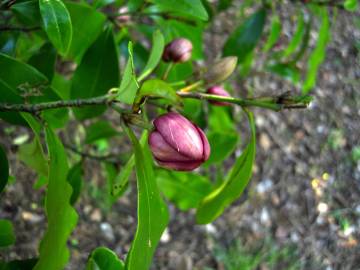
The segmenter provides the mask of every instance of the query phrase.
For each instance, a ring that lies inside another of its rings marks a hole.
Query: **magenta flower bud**
[[[166,45],[163,54],[162,59],[166,62],[171,62],[180,63],[188,61],[191,57],[193,47],[191,41],[187,39],[183,38],[177,38],[172,41]]]
[[[222,87],[220,86],[213,86],[209,88],[208,87],[207,92],[208,94],[217,95],[219,96],[230,97],[229,93]],[[226,102],[212,101],[208,101],[212,104],[218,106],[229,106],[230,104]]]
[[[165,168],[181,171],[191,171],[198,167],[209,158],[210,152],[210,146],[206,136],[202,130],[183,116],[177,113],[169,112],[169,113],[162,115],[154,120],[155,130],[150,133],[148,141],[151,150],[155,159],[159,165]]]

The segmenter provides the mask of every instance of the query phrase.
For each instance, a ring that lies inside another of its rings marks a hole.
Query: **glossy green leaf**
[[[87,263],[86,270],[121,270],[125,269],[124,264],[117,256],[113,251],[105,247],[99,247],[92,251]]]
[[[129,0],[128,3],[129,12],[130,11],[135,11],[139,8],[144,4],[145,0]]]
[[[0,219],[0,247],[4,247],[9,246],[15,243],[15,235],[12,223],[9,221],[4,219]]]
[[[40,139],[37,135],[32,142],[26,144],[20,145],[18,152],[18,156],[19,160],[23,162],[29,167],[36,171],[39,175],[47,176],[48,174],[48,161],[44,154],[44,153],[43,149],[41,145]]]
[[[154,174],[151,155],[150,151],[146,143],[143,149],[131,129],[127,128],[126,130],[130,138],[133,145],[135,157],[135,165],[137,178],[138,200],[138,223],[136,233],[129,253],[126,260],[126,269],[130,270],[149,269],[151,265],[152,257],[162,234],[168,224],[169,218],[168,210],[159,193]]]
[[[4,150],[0,144],[0,193],[3,191],[8,181],[9,175],[9,167],[8,160],[6,154]]]
[[[153,2],[163,10],[166,11],[192,17],[197,18],[204,21],[208,20],[208,15],[206,11],[206,10],[202,4],[201,0],[153,0]]]
[[[18,60],[3,54],[0,54],[0,102],[13,103],[24,103],[23,97],[26,96],[29,103],[35,103],[59,100],[59,96],[50,88],[46,77],[33,67]],[[60,122],[67,117],[67,109],[55,109],[42,112],[42,116],[48,121],[51,126],[58,127]],[[25,121],[21,117],[19,113],[13,112],[1,112],[0,117],[11,123],[18,124],[25,124]]]
[[[90,6],[83,3],[76,3],[68,1],[69,2],[65,2],[67,8],[70,14],[72,25],[73,31],[73,35],[67,57],[74,59],[78,64],[85,52],[98,37],[102,31],[104,23],[106,20],[106,16],[102,13],[97,11]]]
[[[171,103],[175,104],[180,102],[180,99],[175,90],[169,84],[164,81],[157,79],[152,79],[144,82],[139,90],[136,98],[136,102],[140,101],[143,97],[159,97],[165,99]]]
[[[39,0],[30,0],[26,1],[22,1],[22,2],[18,1],[11,5],[10,10],[14,13],[16,17],[20,22],[28,27],[33,27],[42,25],[41,24],[41,16],[39,8]]]
[[[358,8],[359,4],[358,0],[345,0],[344,4],[344,8],[349,11],[356,11]]]
[[[208,120],[209,130],[213,132],[217,131],[218,132],[231,132],[235,131],[235,128],[233,120],[231,117],[231,113],[230,115],[231,110],[229,107],[217,106],[211,106],[210,108],[210,112],[208,116]]]
[[[262,49],[266,52],[268,51],[275,45],[279,38],[281,33],[281,23],[280,19],[278,15],[274,15],[271,19],[271,23],[270,32],[267,40],[264,46],[264,49]]]
[[[145,78],[152,73],[152,72],[156,67],[161,59],[163,53],[164,47],[164,38],[162,34],[159,30],[158,30],[153,33],[152,46],[150,56],[146,65],[143,71],[140,75],[138,79],[139,82],[143,80]]]
[[[49,155],[49,181],[46,194],[45,206],[48,223],[47,229],[40,245],[39,254],[39,260],[33,270],[59,270],[64,268],[69,258],[69,251],[66,246],[67,241],[77,222],[78,217],[75,209],[71,207],[70,200],[72,192],[70,184],[67,182],[68,166],[66,154],[63,146],[57,135],[48,127],[45,128],[46,139]]]
[[[215,163],[220,163],[226,159],[235,149],[237,145],[239,139],[239,135],[235,132],[228,131],[228,132],[224,131],[222,132],[217,131],[213,132],[210,132],[206,135],[209,141],[211,149],[211,153],[209,158],[206,162],[205,165],[207,165]]]
[[[112,28],[107,28],[87,51],[82,59],[81,63],[76,70],[72,81],[71,94],[71,99],[84,98],[89,98],[104,95],[113,87],[116,87],[119,83],[119,70],[118,55],[113,35]],[[105,106],[93,106],[79,109],[74,109],[75,116],[81,120],[97,116],[104,112],[106,108]]]
[[[79,163],[74,164],[72,168],[68,171],[67,178],[68,183],[70,184],[72,188],[72,192],[70,200],[70,205],[74,205],[78,199],[80,195],[83,184],[83,172],[82,161],[78,162]]]
[[[93,6],[98,9],[114,3],[116,1],[114,0],[96,0],[93,2]]]
[[[57,73],[55,73],[52,80],[51,85],[51,86],[54,90],[61,98],[65,100],[70,99],[71,83],[71,81],[66,79],[64,76]]]
[[[51,81],[53,77],[55,70],[56,55],[56,51],[54,47],[49,43],[46,43],[29,59],[28,63],[34,67],[47,77],[48,80]]]
[[[306,94],[314,87],[316,83],[316,79],[319,67],[324,60],[325,59],[326,47],[330,39],[330,24],[328,12],[326,7],[320,8],[320,15],[322,19],[320,28],[318,32],[318,37],[316,45],[309,58],[308,63],[306,78],[303,85],[302,94]]]
[[[301,74],[300,75],[300,70],[294,65],[282,63],[278,63],[270,65],[269,65],[265,68],[269,71],[281,77],[290,81],[295,84],[296,84],[299,82]]]
[[[85,143],[88,144],[95,142],[97,140],[110,138],[119,134],[110,124],[108,121],[105,121],[101,120],[92,124],[88,127],[86,129],[86,134]]]
[[[198,174],[194,173],[190,173],[178,172],[160,169],[156,171],[156,178],[160,191],[171,201],[180,209],[184,211],[192,208],[196,208],[199,204],[202,199],[211,191],[211,185],[209,181],[204,177]]]
[[[35,265],[37,261],[37,259],[36,258],[32,258],[30,259],[20,260],[16,260],[8,262],[4,262],[0,261],[0,269],[3,270],[32,270]]]
[[[119,94],[117,98],[117,100],[118,100],[127,104],[133,104],[137,91],[139,87],[136,77],[135,70],[134,71],[133,52],[133,47],[132,42],[128,42],[128,48],[129,56],[121,82],[119,89]]]
[[[266,10],[261,9],[248,18],[238,27],[235,30],[230,36],[226,42],[224,46],[223,51],[224,56],[238,56],[238,63],[243,62],[248,54],[254,49],[261,37],[265,23],[266,19]]]
[[[201,224],[209,223],[216,219],[229,205],[239,198],[250,180],[252,173],[252,168],[255,157],[256,141],[255,126],[252,113],[248,112],[248,116],[251,129],[251,140],[240,157],[238,158],[226,177],[225,181],[221,185],[217,187],[208,195],[203,200],[197,210],[196,217],[197,222]]]
[[[43,22],[44,28],[50,40],[57,49],[61,54],[66,54],[69,48],[71,42],[72,36],[72,27],[71,18],[69,13],[64,3],[60,0],[39,0],[39,6],[41,15]]]

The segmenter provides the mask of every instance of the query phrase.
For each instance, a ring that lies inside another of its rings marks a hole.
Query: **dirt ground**
[[[360,269],[360,90],[360,56],[355,44],[360,42],[360,28],[354,27],[354,18],[359,15],[340,11],[333,25],[331,41],[328,47],[325,61],[320,70],[317,86],[313,93],[315,98],[309,109],[292,111],[274,112],[255,108],[258,142],[256,164],[253,177],[245,195],[210,226],[196,226],[193,212],[182,213],[170,204],[171,220],[167,232],[163,237],[154,258],[153,269],[227,269],[213,251],[220,247],[226,250],[238,241],[245,247],[252,248],[270,238],[271,245],[280,247],[289,246],[295,247],[298,269],[351,270]],[[0,120],[0,143],[6,146],[15,182],[7,187],[0,200],[0,217],[12,220],[17,233],[17,243],[9,249],[0,251],[0,257],[8,260],[30,258],[37,255],[37,247],[45,228],[45,218],[42,208],[43,190],[33,191],[32,186],[37,176],[16,159],[14,138],[30,132],[20,127],[5,136],[5,128],[11,127]],[[89,252],[97,246],[107,246],[123,257],[127,252],[134,233],[136,221],[136,195],[133,188],[130,193],[120,199],[110,211],[105,211],[100,200],[96,200],[91,189],[85,191],[76,207],[79,215],[78,225],[69,242],[72,254],[71,262],[67,269],[82,269]],[[294,88],[270,74],[256,74],[235,86],[239,96],[244,96],[242,90],[250,85],[254,87],[256,95],[278,94]],[[206,50],[208,55],[216,54],[221,46],[221,36],[206,34],[207,43],[218,44]],[[101,176],[87,174],[88,182],[101,183]],[[238,125],[244,139],[247,135],[246,122]],[[224,26],[214,25],[208,32],[216,32]],[[96,171],[96,162],[88,161],[86,165]],[[283,25],[291,33],[292,23],[288,22]],[[271,269],[262,263],[258,269]],[[288,269],[284,265],[273,269]]]

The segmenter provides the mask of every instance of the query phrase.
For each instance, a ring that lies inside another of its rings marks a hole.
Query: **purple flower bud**
[[[180,63],[188,61],[191,57],[192,51],[192,44],[190,40],[183,38],[177,38],[172,41],[166,45],[163,54],[162,59],[166,62],[171,62]]]
[[[150,133],[148,141],[151,150],[155,159],[159,165],[165,168],[181,171],[191,171],[198,167],[209,158],[210,152],[210,146],[205,134],[201,129],[180,114],[172,112],[162,115],[154,120],[155,130]]]
[[[221,96],[228,97],[230,96],[228,92],[223,88],[220,86],[213,86],[207,89],[207,91],[208,95],[209,94]],[[229,106],[230,104],[226,102],[212,101],[208,101],[212,104],[218,106]]]

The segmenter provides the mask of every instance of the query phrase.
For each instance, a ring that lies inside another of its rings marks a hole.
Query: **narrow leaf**
[[[135,156],[135,163],[137,179],[138,199],[138,224],[135,236],[129,253],[126,260],[126,269],[130,270],[149,269],[151,265],[152,258],[159,240],[169,221],[169,215],[168,210],[159,193],[154,174],[151,155],[147,143],[143,149],[131,129],[127,128],[126,130],[130,138],[133,145]]]
[[[238,56],[238,63],[243,62],[248,54],[254,49],[261,37],[265,23],[266,19],[266,10],[261,9],[245,20],[230,36],[226,42],[223,51],[224,56]]]
[[[163,53],[164,47],[164,38],[162,34],[162,33],[158,30],[153,33],[152,46],[149,59],[143,71],[139,77],[138,79],[139,83],[141,81],[145,78],[152,73],[152,72],[156,67],[161,59]]]
[[[1,145],[0,146],[0,193],[3,191],[8,181],[9,175],[9,166],[7,157],[5,152]]]
[[[118,100],[127,104],[133,104],[137,91],[139,87],[138,82],[137,84],[136,76],[134,68],[133,55],[133,47],[132,42],[129,42],[128,45],[129,58],[123,75],[119,89],[119,94],[117,98],[117,100]]]
[[[66,54],[69,48],[71,42],[72,36],[72,27],[70,15],[64,3],[60,0],[39,0],[39,7],[45,30],[50,40],[53,44],[58,50],[62,54]]]
[[[225,181],[208,195],[204,199],[197,210],[196,217],[197,222],[201,224],[209,223],[216,219],[224,210],[228,206],[241,196],[251,177],[253,164],[255,157],[256,140],[255,127],[253,116],[251,112],[247,112],[251,129],[251,140],[240,157],[238,158],[228,174]]]
[[[48,173],[48,162],[45,156],[41,145],[40,139],[37,135],[32,142],[25,144],[24,144],[19,147],[18,154],[18,158],[28,166],[34,170],[39,174],[47,177]]]
[[[104,95],[113,87],[117,86],[119,82],[119,72],[118,55],[114,39],[112,28],[107,28],[87,51],[82,59],[81,63],[76,70],[72,81],[71,94],[71,99],[84,98],[89,98]],[[75,116],[81,120],[97,116],[104,112],[106,108],[105,106],[93,106],[89,108],[74,109]]]
[[[81,161],[77,163],[68,171],[67,178],[68,183],[70,184],[72,188],[72,192],[70,200],[70,205],[74,205],[78,199],[80,195],[83,184],[83,177],[82,179],[83,172],[82,161]]]
[[[34,269],[37,270],[46,270],[50,269],[55,270],[65,269],[64,268],[69,258],[69,251],[66,245],[68,239],[77,222],[78,217],[76,211],[70,205],[70,199],[72,191],[70,185],[67,181],[68,166],[66,154],[63,146],[59,139],[49,127],[45,128],[46,139],[49,155],[49,181],[46,196],[45,206],[48,223],[47,229],[40,245],[39,256],[39,260]]]
[[[279,38],[281,33],[281,23],[280,19],[278,15],[274,15],[271,20],[271,22],[270,33],[266,42],[263,49],[266,53],[268,51],[275,45]]]
[[[92,252],[87,263],[86,270],[121,270],[125,269],[124,264],[117,256],[113,251],[105,247],[99,247],[92,251]]]
[[[308,61],[308,68],[305,81],[304,82],[302,92],[304,94],[306,94],[315,86],[317,74],[319,67],[325,58],[326,48],[327,44],[330,39],[330,24],[328,12],[326,7],[320,8],[320,13],[322,20],[320,28],[318,32],[318,39],[315,48],[311,54]]]
[[[286,59],[288,57],[297,49],[301,42],[304,34],[305,34],[305,23],[304,16],[305,16],[303,11],[300,11],[297,17],[297,26],[293,36],[290,42],[286,48],[283,53],[283,55]]]
[[[4,219],[0,219],[0,247],[5,247],[14,244],[15,240],[15,234],[14,232],[12,223],[9,221]]]

